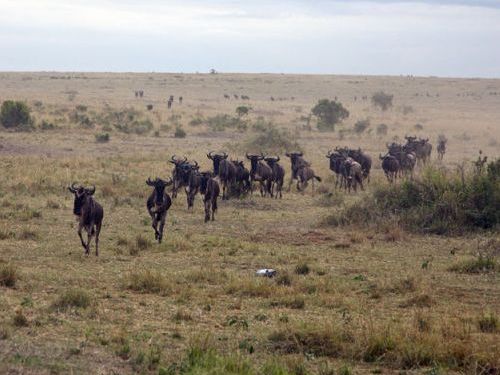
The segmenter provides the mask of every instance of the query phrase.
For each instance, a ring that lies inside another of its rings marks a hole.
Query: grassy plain
[[[485,249],[499,257],[499,231],[481,231],[458,236],[438,236],[407,232],[389,220],[386,226],[336,227],[325,224],[326,217],[355,201],[369,196],[374,187],[386,184],[377,158],[390,140],[402,141],[405,133],[428,137],[433,145],[440,133],[450,139],[443,163],[438,163],[433,151],[433,163],[440,168],[454,169],[463,163],[468,168],[481,150],[492,159],[500,156],[500,80],[389,77],[215,74],[0,73],[0,100],[24,100],[30,105],[38,126],[45,119],[54,129],[20,133],[0,131],[0,276],[16,285],[0,285],[0,373],[221,373],[250,374],[444,373],[499,374],[500,368],[500,274],[497,269],[475,274],[451,271],[452,267],[474,258]],[[197,196],[194,212],[187,212],[184,193],[178,197],[168,215],[165,242],[156,245],[144,203],[150,189],[144,184],[147,176],[170,176],[172,153],[197,160],[205,170],[211,167],[205,154],[211,150],[227,150],[233,157],[243,158],[246,151],[261,151],[251,141],[259,129],[217,131],[191,121],[226,114],[233,116],[239,104],[253,107],[247,121],[255,124],[260,116],[289,132],[323,180],[315,194],[292,191],[279,200],[256,196],[220,202],[216,222],[204,224],[201,201]],[[65,187],[73,181],[97,185],[96,198],[105,208],[100,258],[83,256],[72,211],[72,197]],[[335,191],[325,154],[332,147],[345,145],[364,148],[374,159],[373,179],[364,192],[349,194]],[[332,134],[308,129],[305,118],[318,99],[336,97],[351,111],[351,117]],[[136,110],[138,118],[149,119],[154,127],[143,134],[123,133],[110,124],[109,113]],[[385,113],[373,107],[368,99],[379,89],[394,95],[394,107]],[[254,277],[257,268],[276,267],[280,276],[274,280]],[[356,121],[370,118],[371,128],[360,136],[349,131]],[[183,96],[184,102],[167,111],[166,100],[170,95]],[[76,107],[92,120],[88,126],[75,120]],[[110,142],[97,143],[95,135],[109,132]],[[186,139],[172,136],[177,125],[187,132]],[[375,133],[379,123],[388,124],[388,134]],[[134,90],[144,89],[144,98],[135,98]],[[250,100],[235,99],[233,94],[250,96]]]

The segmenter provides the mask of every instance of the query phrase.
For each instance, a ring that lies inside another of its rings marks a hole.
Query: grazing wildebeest
[[[219,177],[222,187],[222,199],[229,199],[229,191],[234,187],[236,179],[237,169],[236,165],[227,159],[228,154],[224,152],[221,154],[217,154],[212,151],[207,154],[208,158],[213,161],[214,175]]]
[[[305,166],[308,167],[310,166],[310,163],[306,161],[303,157],[303,156],[302,152],[288,152],[287,151],[286,156],[290,158],[291,166],[291,175],[288,186],[288,190],[289,192],[293,181],[293,180],[297,180],[298,182],[298,177],[297,173],[299,169]]]
[[[278,193],[280,198],[282,198],[282,188],[284,183],[285,173],[285,169],[278,163],[280,160],[279,156],[277,157],[269,157],[269,156],[264,159],[268,164],[272,171],[272,177],[271,194],[272,197],[274,193],[275,198],[278,198]]]
[[[187,186],[189,177],[190,168],[184,168],[185,165],[191,166],[187,161],[187,159],[185,156],[182,160],[178,159],[173,155],[169,161],[170,163],[174,164],[174,168],[172,172],[173,187],[172,188],[172,198],[175,199],[180,188]]]
[[[321,178],[315,174],[311,167],[304,165],[303,165],[297,169],[297,179],[298,177],[297,186],[297,190],[299,191],[303,191],[307,188],[309,179],[310,180],[312,180],[312,191],[314,194],[314,179],[321,183]]]
[[[183,100],[183,98],[181,95],[179,98],[179,104],[182,104]]]
[[[172,203],[170,196],[165,191],[166,186],[172,184],[172,180],[166,181],[156,177],[154,181],[149,178],[145,183],[155,189],[153,191],[147,200],[147,209],[152,219],[152,226],[155,232],[155,238],[161,243],[163,236],[163,232],[168,210]],[[159,229],[157,228],[159,223]]]
[[[186,193],[188,210],[193,208],[194,202],[195,197],[198,192],[200,187],[201,177],[199,172],[199,168],[198,164],[195,160],[193,164],[185,164],[181,166],[184,172],[184,173],[188,175],[188,182],[185,188]]]
[[[268,192],[272,196],[271,188],[273,173],[271,167],[263,162],[264,158],[263,154],[259,155],[249,154],[247,152],[246,157],[251,163],[250,175],[251,185],[250,191],[253,193],[253,182],[256,181],[260,183],[260,190],[261,196],[265,196]]]
[[[438,159],[441,160],[442,160],[446,151],[447,138],[442,135],[441,134],[438,138],[438,147],[437,145]]]
[[[236,94],[234,94],[234,97],[235,99],[239,99],[239,96]]]
[[[214,215],[217,208],[217,200],[220,193],[220,188],[218,182],[213,178],[213,174],[210,172],[201,172],[200,175],[200,192],[203,196],[204,205],[205,211],[205,222],[210,221],[210,217],[212,221],[216,220]]]
[[[145,91],[141,90],[137,93],[139,93],[139,97],[142,98],[144,94],[144,92]]]
[[[80,186],[76,186],[74,183],[67,189],[74,194],[74,205],[73,212],[78,218],[79,225],[78,226],[78,233],[81,243],[85,250],[85,255],[90,255],[90,241],[95,234],[96,256],[98,256],[98,250],[99,236],[101,229],[103,217],[103,207],[92,197],[95,192],[95,186],[90,189]],[[87,232],[87,243],[85,243],[82,237],[82,228]]]
[[[251,186],[250,177],[250,172],[244,165],[243,161],[236,160],[232,160],[232,163],[237,167],[236,176],[236,193],[238,196],[249,191]]]
[[[400,169],[400,164],[397,158],[389,154],[385,155],[386,156],[379,155],[380,160],[382,160],[382,167],[385,174],[390,183],[394,182],[397,177],[398,173]]]

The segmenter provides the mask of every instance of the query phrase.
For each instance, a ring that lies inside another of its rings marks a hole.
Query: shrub
[[[349,117],[349,111],[343,107],[342,103],[335,101],[331,101],[327,99],[321,99],[311,110],[312,114],[318,118],[318,129],[324,131],[334,131],[336,125],[345,119]]]
[[[388,127],[387,125],[382,123],[377,126],[376,131],[377,135],[382,136],[382,135],[386,135],[388,131]]]
[[[251,109],[251,107],[245,106],[238,106],[235,111],[238,117],[241,118],[248,115]]]
[[[18,272],[16,267],[10,264],[0,264],[0,286],[10,287],[14,287],[18,279]]]
[[[295,269],[296,274],[302,275],[306,275],[309,274],[310,270],[309,266],[306,263],[302,263],[302,264],[297,265]]]
[[[487,257],[480,255],[475,259],[471,260],[452,266],[449,270],[454,272],[461,273],[466,273],[473,274],[491,272],[491,271],[500,270],[500,266],[496,262],[496,260],[492,257]]]
[[[382,91],[380,91],[373,94],[371,99],[373,104],[375,107],[379,107],[382,111],[386,111],[388,109],[392,107],[393,95],[391,95],[387,94]]]
[[[27,327],[29,324],[29,322],[25,315],[23,314],[21,310],[18,310],[13,317],[13,325],[17,327]]]
[[[146,107],[148,111],[151,111],[153,109],[153,105],[152,104],[148,104]]]
[[[381,225],[392,217],[405,229],[410,229],[439,234],[454,232],[462,232],[468,229],[481,228],[485,229],[492,228],[500,223],[500,211],[496,209],[500,204],[500,189],[499,164],[498,159],[489,164],[485,171],[472,171],[462,176],[457,172],[453,173],[431,167],[424,170],[421,177],[411,180],[405,180],[399,185],[383,185],[376,188],[370,197],[349,206],[340,212],[329,217],[326,222],[334,225],[357,224],[372,224]]]
[[[44,119],[41,123],[40,125],[40,129],[43,130],[52,130],[56,129],[56,126],[52,123]]]
[[[191,119],[189,123],[189,125],[194,127],[197,126],[202,125],[204,121],[201,117],[196,117],[192,119]]]
[[[182,127],[178,126],[175,130],[174,135],[175,138],[185,138],[187,134],[186,133]]]
[[[91,299],[88,293],[81,289],[69,289],[60,295],[57,300],[53,303],[52,307],[57,310],[66,310],[70,308],[88,308],[91,304]]]
[[[478,326],[481,332],[488,333],[494,333],[500,330],[500,322],[498,318],[495,314],[491,313],[481,316],[478,320]]]
[[[96,142],[99,143],[105,143],[109,142],[110,138],[110,137],[109,133],[99,133],[95,135]]]
[[[280,154],[288,150],[300,150],[300,147],[294,137],[286,130],[282,130],[272,126],[260,134],[255,135],[246,141],[244,147],[250,150],[265,150],[268,152]]]
[[[357,134],[362,134],[370,125],[370,120],[368,119],[364,119],[366,120],[358,120],[354,125],[354,132]]]
[[[147,270],[141,270],[137,271],[133,271],[126,276],[125,285],[126,288],[135,291],[143,293],[148,293],[159,294],[164,295],[171,291],[171,286],[163,276],[158,272]]]
[[[0,123],[6,128],[14,129],[19,130],[31,130],[33,126],[33,120],[30,114],[30,110],[27,104],[20,101],[16,101],[8,100],[3,102],[0,111]]]
[[[239,118],[230,116],[226,114],[219,114],[212,117],[207,118],[206,123],[208,128],[213,131],[225,131],[228,129],[235,129],[246,130],[246,123]]]

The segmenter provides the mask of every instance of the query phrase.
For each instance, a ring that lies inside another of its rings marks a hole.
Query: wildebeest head
[[[82,213],[82,208],[87,201],[95,192],[95,186],[89,189],[81,186],[76,186],[74,183],[67,189],[74,194],[74,204],[73,213],[79,217]]]
[[[277,164],[280,160],[279,156],[275,157],[272,157],[268,156],[264,158],[264,159],[270,167],[272,167]]]
[[[251,163],[251,168],[250,172],[252,175],[256,173],[258,164],[258,162],[264,159],[264,155],[262,153],[259,155],[254,154],[250,154],[246,153],[246,157]]]
[[[172,178],[167,181],[163,180],[159,178],[155,178],[155,180],[151,180],[149,177],[146,183],[149,186],[154,187],[154,202],[157,204],[162,204],[163,202],[165,190],[166,186],[168,186],[172,184]]]
[[[217,175],[219,175],[219,169],[220,161],[224,159],[227,159],[228,155],[224,152],[221,154],[213,152],[215,151],[211,151],[207,154],[207,158],[213,161],[214,174]]]

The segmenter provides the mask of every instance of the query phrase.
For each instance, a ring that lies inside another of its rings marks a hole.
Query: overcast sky
[[[150,0],[0,0],[0,71],[42,70],[87,71],[208,72],[211,67],[222,72],[248,72],[419,75],[482,77],[500,77],[500,0],[428,0],[414,1],[380,0],[365,1],[313,0],[274,1],[256,0],[174,0],[170,1]]]

